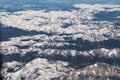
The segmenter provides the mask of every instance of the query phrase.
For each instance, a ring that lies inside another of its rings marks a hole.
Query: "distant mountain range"
[[[20,3],[27,4],[33,4],[46,3],[94,3],[92,4],[99,3],[105,3],[116,4],[120,4],[120,0],[0,0],[0,3],[3,4],[16,4]]]

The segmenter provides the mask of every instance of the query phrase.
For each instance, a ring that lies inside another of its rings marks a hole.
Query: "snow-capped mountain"
[[[2,65],[2,69],[1,73],[3,77],[3,80],[119,80],[120,78],[120,27],[119,23],[120,19],[120,5],[106,4],[108,5],[102,4],[75,4],[73,9],[59,10],[50,9],[49,11],[43,10],[28,10],[28,9],[21,11],[13,12],[1,11],[0,14],[1,39],[1,47]],[[112,14],[103,19],[99,15],[106,15],[103,13]],[[108,20],[112,18],[114,20]]]

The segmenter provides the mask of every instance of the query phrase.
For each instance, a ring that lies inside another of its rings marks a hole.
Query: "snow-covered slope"
[[[112,21],[102,20],[103,21],[92,20],[95,18],[94,14],[96,14],[100,12],[100,11],[111,12],[116,11],[120,11],[120,6],[118,5],[110,5],[112,4],[107,5],[97,4],[93,5],[83,4],[77,4],[73,6],[80,9],[76,10],[68,11],[49,11],[47,12],[42,10],[36,11],[34,10],[20,11],[12,13],[8,12],[1,11],[0,14],[0,18],[2,34],[1,52],[3,64],[2,69],[2,75],[4,76],[4,80],[80,80],[78,79],[82,78],[85,80],[91,79],[94,80],[98,78],[99,77],[103,77],[99,79],[105,79],[115,80],[108,77],[105,76],[111,76],[112,78],[116,77],[117,79],[120,78],[120,72],[119,74],[120,66],[120,30],[119,25],[115,25]],[[119,20],[119,15],[115,17]],[[89,78],[84,78],[87,77]]]
[[[92,65],[91,65],[82,69],[72,71],[67,75],[62,76],[55,78],[51,79],[54,80],[119,80],[120,78],[120,72],[119,74],[120,68],[118,67],[112,66],[104,63],[100,64],[102,63],[97,63]]]

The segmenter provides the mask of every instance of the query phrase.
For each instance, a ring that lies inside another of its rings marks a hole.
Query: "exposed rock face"
[[[115,24],[116,20],[112,22],[112,21],[103,20],[105,21],[94,20],[95,16],[93,15],[99,13],[99,11],[104,11],[109,12],[116,11],[120,11],[120,6],[118,5],[104,5],[98,4],[94,5],[82,4],[77,4],[73,6],[81,9],[69,11],[52,11],[46,12],[41,10],[39,11],[32,10],[22,11],[11,13],[3,11],[1,12],[0,17],[1,24],[0,25],[2,32],[2,37],[1,41],[2,41],[0,48],[1,48],[2,64],[2,70],[1,72],[4,80],[119,80],[120,78],[120,26]],[[117,20],[119,20],[119,16],[116,16]]]

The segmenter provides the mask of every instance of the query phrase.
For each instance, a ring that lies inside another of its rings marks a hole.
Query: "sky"
[[[120,4],[120,0],[0,0],[0,4],[13,4],[20,3],[27,4],[31,4],[44,3],[98,3],[96,4],[101,3],[108,3],[113,4],[111,3],[115,4],[113,3],[118,4]]]

